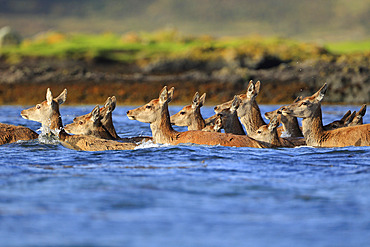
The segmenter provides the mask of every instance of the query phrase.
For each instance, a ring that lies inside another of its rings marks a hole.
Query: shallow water
[[[144,144],[138,149],[130,151],[83,152],[66,149],[62,145],[41,143],[37,140],[0,146],[0,246],[312,246],[367,246],[370,240],[370,147],[320,148],[305,147],[289,149],[285,148],[273,149],[235,148],[218,146],[181,145],[177,146]],[[117,107],[114,113],[115,126],[120,136],[150,135],[149,125],[126,119],[125,112],[134,107]],[[0,122],[26,126],[35,130],[41,127],[38,123],[22,119],[19,114],[23,107],[17,106],[2,106],[0,112]],[[360,106],[323,106],[324,124],[338,119],[349,109],[358,111]],[[61,106],[61,113],[65,124],[70,123],[75,116],[89,112],[94,106],[73,107]],[[202,111],[205,117],[212,115],[212,107],[203,107]],[[273,110],[276,106],[261,106],[262,112]],[[175,113],[181,107],[170,107],[171,113]],[[365,117],[366,124],[370,122],[369,113]]]

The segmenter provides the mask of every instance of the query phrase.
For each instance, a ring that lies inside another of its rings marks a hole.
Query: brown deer
[[[225,133],[229,133],[239,135],[245,135],[245,133],[242,124],[241,124],[237,115],[237,109],[239,108],[240,104],[240,100],[238,96],[234,96],[234,99],[233,99],[230,107],[226,108],[224,108],[220,111],[219,112],[220,108],[215,109],[216,114],[222,116],[222,124],[223,128],[225,131]]]
[[[0,123],[0,145],[16,142],[21,140],[26,141],[36,139],[38,138],[38,134],[32,130],[26,127],[20,126],[16,126],[8,124]]]
[[[112,96],[107,99],[103,107],[99,109],[97,105],[90,113],[74,118],[73,123],[66,125],[64,128],[68,133],[73,134],[86,135],[93,136],[104,139],[113,140],[117,140],[127,142],[138,142],[147,141],[153,139],[150,137],[144,136],[124,138],[119,137],[116,132],[114,125],[113,126],[112,113],[116,106],[116,97]]]
[[[113,126],[112,113],[116,107],[116,98],[117,97],[113,96],[112,97],[108,97],[102,108],[100,108],[100,121],[102,125],[110,134],[114,139],[118,139],[120,138],[117,134],[114,125]],[[91,111],[90,113],[80,116],[74,118],[73,121],[74,123],[78,123],[81,125],[83,125],[87,118],[91,117],[92,113]],[[101,136],[99,137],[105,139],[103,138],[105,137]],[[78,133],[74,133],[70,132],[73,134],[77,134]]]
[[[339,128],[346,127],[349,122],[351,122],[354,117],[355,117],[356,112],[355,110],[352,114],[350,110],[348,110],[343,116],[340,120],[336,120],[322,127],[326,130],[330,130]]]
[[[309,97],[306,97],[301,100],[286,107],[282,110],[282,114],[292,116],[303,118],[302,123],[303,134],[305,138],[307,145],[317,147],[333,147],[356,146],[370,146],[370,124],[347,127],[331,130],[324,130],[322,119],[321,102],[324,97],[327,90],[327,84],[324,84],[316,93]]]
[[[97,137],[99,138],[112,140],[115,139],[110,133],[103,125],[101,120],[102,120],[101,110],[98,105],[96,106],[95,106],[91,113],[75,118],[73,123],[69,124],[64,127],[64,130],[68,133],[78,135],[87,135]]]
[[[205,122],[201,114],[200,109],[204,104],[206,95],[205,92],[200,98],[198,92],[196,92],[192,100],[192,104],[187,106],[183,107],[183,109],[174,115],[170,117],[171,124],[179,126],[187,126],[189,131],[190,130],[202,130],[205,126]]]
[[[255,99],[258,94],[260,90],[260,80],[255,83],[251,80],[248,85],[246,94],[237,95],[241,101],[238,109],[237,114],[240,119],[240,121],[244,126],[248,135],[249,135],[256,131],[261,126],[266,124],[262,118],[260,110],[258,105]],[[226,108],[230,107],[232,103],[232,100],[228,101],[215,107],[214,110],[217,112],[219,112]]]
[[[279,147],[293,147],[298,146],[295,144],[287,139],[278,136],[277,127],[280,125],[277,114],[271,120],[269,124],[267,125],[262,125],[258,130],[253,133],[252,138],[261,142],[265,145],[272,148]]]
[[[215,132],[221,132],[221,130],[223,127],[222,120],[223,122],[222,117],[221,115],[217,115],[214,122],[213,123],[208,125],[202,129],[202,131]]]
[[[22,111],[21,116],[26,119],[27,119],[41,123],[43,129],[48,129],[57,136],[62,144],[67,147],[72,149],[79,150],[91,151],[114,150],[127,150],[134,149],[137,145],[130,143],[124,143],[118,142],[111,140],[106,140],[90,136],[80,135],[70,135],[66,133],[63,127],[61,116],[59,110],[59,105],[64,103],[66,100],[67,92],[66,88],[58,97],[54,98],[53,97],[50,89],[48,87],[46,95],[46,100],[35,106],[31,108]]]
[[[363,104],[361,108],[358,113],[356,113],[352,120],[346,120],[346,126],[353,126],[362,125],[363,123],[363,118],[366,113],[366,104]]]
[[[257,141],[252,139],[247,136],[243,136],[224,133],[200,131],[194,131],[178,132],[173,129],[170,122],[170,118],[168,108],[168,103],[172,100],[174,88],[172,88],[168,91],[166,85],[161,91],[158,99],[154,99],[145,105],[127,112],[128,119],[137,120],[146,123],[150,123],[150,127],[152,132],[154,142],[163,144],[166,143],[174,145],[185,143],[191,143],[203,145],[216,145],[242,147],[254,147],[259,148],[266,147]]]

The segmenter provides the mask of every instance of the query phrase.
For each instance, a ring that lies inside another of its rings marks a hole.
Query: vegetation
[[[138,33],[130,32],[121,36],[111,33],[97,34],[79,34],[77,33],[67,34],[59,32],[49,32],[41,34],[31,39],[25,39],[19,46],[5,47],[0,50],[0,55],[4,57],[10,62],[17,62],[23,57],[54,57],[63,59],[90,60],[95,60],[100,59],[104,60],[131,63],[141,63],[163,58],[170,59],[179,59],[184,58],[201,61],[222,58],[227,60],[229,57],[242,56],[254,58],[265,56],[272,56],[284,61],[304,60],[310,58],[317,58],[320,56],[327,55],[331,52],[339,53],[364,52],[370,50],[370,41],[358,42],[351,42],[331,43],[323,47],[313,43],[307,43],[291,40],[279,38],[264,38],[260,36],[251,36],[243,38],[222,38],[218,39],[207,36],[200,36],[198,37],[182,35],[175,30],[171,29],[148,33],[144,32]]]

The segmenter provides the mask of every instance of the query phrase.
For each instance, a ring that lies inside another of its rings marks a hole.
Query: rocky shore
[[[356,56],[322,56],[318,59],[312,59],[300,61],[283,61],[275,57],[265,56],[256,59],[248,59],[244,57],[231,56],[226,59],[199,61],[184,58],[178,59],[160,59],[139,64],[130,64],[96,59],[92,61],[49,58],[25,58],[17,63],[10,63],[0,59],[0,104],[33,104],[39,101],[44,95],[48,86],[55,92],[68,88],[68,104],[93,104],[102,103],[109,95],[115,95],[120,104],[141,104],[155,97],[159,89],[165,85],[177,87],[174,104],[187,104],[196,90],[202,93],[207,92],[207,104],[216,104],[231,99],[233,95],[244,92],[246,88],[245,83],[252,79],[261,81],[262,87],[258,102],[266,104],[281,104],[290,102],[298,95],[310,95],[325,82],[329,84],[329,91],[325,98],[325,103],[342,104],[362,104],[370,102],[370,54],[363,54]]]

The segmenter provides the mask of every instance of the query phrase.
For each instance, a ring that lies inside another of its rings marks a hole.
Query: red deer
[[[237,115],[237,108],[238,110],[240,104],[240,100],[238,96],[234,96],[234,99],[233,99],[230,107],[222,109],[220,112],[218,107],[215,111],[216,113],[217,114],[222,116],[222,124],[223,128],[225,131],[225,133],[229,133],[239,135],[245,135],[245,133],[242,124],[241,124]]]
[[[117,134],[114,125],[113,126],[112,113],[116,106],[116,97],[112,96],[107,99],[103,107],[99,109],[97,105],[90,113],[74,118],[73,123],[66,125],[64,128],[67,133],[74,134],[94,136],[99,138],[111,140],[117,140],[127,142],[136,142],[147,141],[153,139],[150,137],[144,136],[125,138],[120,138]]]
[[[206,95],[205,92],[200,98],[198,92],[196,92],[192,100],[192,104],[187,106],[183,107],[183,109],[174,115],[170,117],[171,124],[179,126],[184,126],[188,127],[188,130],[202,130],[205,126],[205,122],[201,114],[200,109],[204,104]]]
[[[46,100],[35,106],[31,108],[22,111],[21,114],[23,118],[38,122],[42,124],[43,129],[50,129],[52,133],[56,133],[61,143],[66,147],[78,150],[92,151],[113,150],[125,150],[134,149],[137,145],[130,143],[122,143],[111,140],[106,140],[99,138],[89,136],[81,135],[70,135],[66,133],[63,127],[61,116],[59,110],[59,105],[64,103],[66,100],[67,90],[65,89],[58,97],[54,98],[53,97],[50,89],[48,87],[46,95]]]
[[[292,116],[303,118],[302,123],[302,129],[307,145],[317,147],[333,147],[356,146],[370,146],[370,124],[347,127],[331,130],[324,130],[322,119],[321,102],[324,97],[327,90],[327,84],[324,84],[316,93],[309,97],[306,97],[286,107],[282,110],[282,114]]]
[[[269,147],[293,147],[297,146],[292,142],[287,139],[279,137],[278,135],[277,128],[280,124],[277,116],[276,114],[271,120],[269,124],[267,125],[262,125],[257,131],[253,133],[252,138],[261,142]]]
[[[191,143],[203,145],[216,145],[242,147],[254,147],[259,148],[266,147],[257,141],[252,139],[247,136],[236,135],[224,133],[200,131],[193,131],[179,132],[174,130],[171,125],[168,107],[168,103],[172,100],[174,88],[172,88],[168,91],[166,85],[161,91],[158,99],[154,99],[145,105],[127,112],[128,119],[137,120],[145,123],[149,123],[152,133],[154,142],[164,144],[166,143],[175,145],[183,143]]]
[[[38,134],[32,130],[28,128],[21,126],[16,126],[8,124],[0,123],[0,145],[16,142],[21,140],[26,141],[36,139],[38,138]]]

